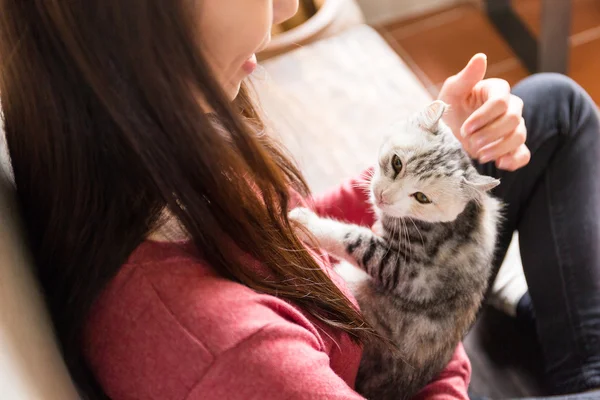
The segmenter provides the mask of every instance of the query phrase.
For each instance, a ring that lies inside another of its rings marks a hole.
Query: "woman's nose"
[[[273,5],[273,23],[277,24],[281,23],[295,15],[297,13],[299,5],[299,0],[274,0]]]

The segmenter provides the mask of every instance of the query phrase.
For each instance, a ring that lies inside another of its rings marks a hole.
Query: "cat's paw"
[[[341,250],[340,245],[347,229],[345,224],[326,218],[321,217],[312,211],[306,208],[296,208],[290,212],[289,217],[290,221],[295,222],[295,232],[300,239],[307,244],[317,246],[326,251],[336,254],[343,254],[343,245]]]
[[[289,214],[289,219],[301,225],[310,232],[313,230],[316,221],[320,220],[319,219],[318,215],[309,209],[300,207],[292,210]],[[306,242],[310,239],[304,229],[297,228],[296,233],[300,239]]]
[[[299,207],[292,210],[289,214],[289,219],[297,222],[303,225],[308,227],[308,226],[312,220],[313,222],[315,218],[319,218],[313,211],[307,208]]]

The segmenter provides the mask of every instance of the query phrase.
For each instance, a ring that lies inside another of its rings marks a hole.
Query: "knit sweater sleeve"
[[[281,321],[266,326],[230,350],[219,355],[206,374],[188,395],[187,400],[214,399],[230,399],[234,400],[263,399],[281,400],[288,399],[302,400],[323,399],[356,400],[364,399],[351,388],[330,368],[328,355],[320,350],[318,342],[310,332],[292,323]]]

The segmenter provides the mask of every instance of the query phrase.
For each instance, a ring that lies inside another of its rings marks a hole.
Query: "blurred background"
[[[436,95],[445,78],[459,70],[470,56],[481,51],[488,55],[489,64],[488,77],[500,77],[514,84],[532,72],[543,71],[566,73],[589,91],[598,104],[600,100],[600,81],[596,76],[600,66],[600,1],[594,0],[341,0],[301,0],[301,10],[295,18],[284,25],[276,27],[275,35],[303,24],[327,3],[336,3],[336,11],[327,16],[335,29],[341,30],[356,22],[355,8],[359,7],[365,22],[376,29],[407,64],[430,93]],[[331,34],[331,30],[321,31],[315,25],[314,30],[308,29],[304,34],[311,40]]]

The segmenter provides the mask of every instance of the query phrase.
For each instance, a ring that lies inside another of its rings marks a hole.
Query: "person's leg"
[[[580,393],[582,394],[559,396],[546,397],[524,398],[514,399],[516,400],[598,400],[598,395],[594,393]],[[493,400],[487,397],[476,396],[469,395],[469,400]]]
[[[581,393],[574,395],[567,395],[547,397],[524,398],[521,398],[517,400],[598,400],[599,398],[597,393]],[[470,399],[473,400],[475,399]],[[489,400],[491,399],[486,399]]]
[[[502,183],[494,193],[506,203],[505,218],[501,231],[496,267],[499,268],[514,231],[519,230],[521,256],[535,316],[538,337],[543,353],[548,383],[555,394],[573,393],[600,388],[600,126],[596,106],[587,94],[569,78],[553,74],[540,74],[528,78],[514,88],[514,93],[524,100],[524,116],[528,130],[527,144],[533,154],[529,165],[515,172],[500,171],[491,163],[478,166],[481,172],[501,179]]]
[[[519,321],[523,318],[527,320],[530,315],[522,313],[523,307],[518,307],[521,301],[528,292],[528,288],[522,265],[521,257],[519,249],[519,240],[513,236],[512,241],[504,258],[502,265],[489,289],[489,294],[486,298],[486,302],[509,316],[514,317]],[[535,333],[535,330],[530,331]]]

